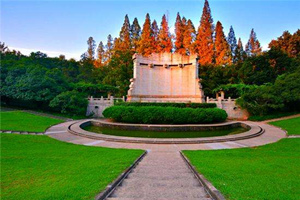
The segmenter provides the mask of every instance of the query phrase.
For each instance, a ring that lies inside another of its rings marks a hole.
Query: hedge
[[[222,122],[226,120],[228,114],[224,110],[217,108],[195,108],[197,109],[189,108],[163,107],[152,106],[111,106],[113,107],[106,108],[103,112],[103,116],[107,118],[111,118],[118,122],[132,123],[149,124],[198,124]]]
[[[214,103],[161,103],[143,102],[120,102],[115,104],[118,106],[134,106],[138,107],[143,106],[152,106],[169,107],[186,108],[215,108],[216,106],[216,104]]]

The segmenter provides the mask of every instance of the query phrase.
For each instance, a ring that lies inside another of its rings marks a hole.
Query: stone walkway
[[[114,192],[109,196],[108,200],[133,199],[145,200],[162,199],[171,199],[173,200],[190,199],[211,200],[210,195],[206,192],[204,188],[198,181],[192,172],[188,167],[178,152],[170,151],[150,151],[148,154],[137,166]]]
[[[68,132],[68,127],[75,122],[81,121],[79,120],[75,121],[71,121],[52,126],[44,133],[55,139],[71,143],[84,145],[91,146],[98,146],[114,148],[119,148],[140,149],[156,151],[171,151],[178,152],[182,150],[200,150],[223,149],[227,149],[238,148],[259,146],[267,144],[276,142],[281,139],[286,137],[286,132],[277,127],[260,122],[246,122],[251,123],[258,125],[266,131],[262,135],[253,138],[235,141],[225,142],[208,143],[196,144],[154,144],[132,143],[127,143],[107,141],[87,138],[75,135]]]

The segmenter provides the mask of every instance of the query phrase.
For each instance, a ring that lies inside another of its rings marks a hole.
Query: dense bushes
[[[108,93],[114,94],[118,92],[119,88],[109,85],[105,85],[100,82],[99,78],[100,69],[96,69],[90,61],[86,60],[82,60],[78,62],[74,60],[68,60],[57,58],[49,58],[47,55],[40,52],[33,53],[29,56],[25,56],[18,53],[9,51],[3,52],[0,48],[1,66],[1,83],[0,87],[1,103],[8,106],[14,106],[32,109],[37,109],[45,111],[66,113],[70,115],[84,115],[87,107],[87,102],[86,98],[89,96],[107,96]]]
[[[168,107],[187,108],[215,108],[216,106],[216,104],[214,103],[160,103],[136,102],[118,102],[120,103],[116,103],[116,105],[123,106],[133,106],[137,107],[144,106],[151,106]]]
[[[227,113],[223,110],[218,108],[205,108],[207,109],[199,108],[195,109],[189,108],[164,107],[154,106],[138,106],[140,107],[132,106],[113,106],[104,110],[103,115],[107,118],[111,118],[119,122],[133,123],[156,124],[189,124],[208,123],[212,123],[221,122],[225,121],[227,117]]]
[[[88,102],[85,95],[76,91],[69,91],[61,93],[57,96],[51,101],[49,106],[62,113],[71,113],[73,114],[82,116],[85,115]]]
[[[299,68],[296,72],[279,76],[276,80],[274,84],[266,84],[253,89],[245,94],[237,101],[242,107],[247,109],[252,115],[260,115],[271,114],[275,112],[300,111],[300,65]]]

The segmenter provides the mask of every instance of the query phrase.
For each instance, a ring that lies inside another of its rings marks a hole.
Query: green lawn
[[[279,113],[268,114],[261,116],[250,116],[248,119],[248,120],[253,121],[262,121],[267,120],[274,119],[282,117],[290,116],[295,115],[300,113],[298,112],[277,112]]]
[[[300,147],[300,139],[284,139],[276,143],[254,148],[250,148],[223,150],[199,151],[184,151],[184,153],[201,174],[202,174],[218,189],[224,194],[227,199],[232,200],[299,200],[300,194]]]
[[[296,118],[287,119],[273,122],[268,123],[279,127],[281,127],[283,129],[287,131],[288,135],[300,135],[300,117],[296,117]]]
[[[30,200],[35,199],[92,199],[120,174],[133,163],[142,152],[141,150],[135,150],[113,149],[98,147],[91,147],[66,143],[55,140],[45,136],[23,135],[1,134],[1,199],[5,200],[26,199]]]
[[[43,132],[49,127],[52,125],[64,122],[62,120],[36,115],[29,113],[21,111],[8,111],[6,112],[0,112],[1,121],[0,128],[2,130],[22,131],[35,132]]]

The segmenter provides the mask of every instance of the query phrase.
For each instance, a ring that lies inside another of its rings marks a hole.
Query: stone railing
[[[87,111],[86,115],[88,116],[99,117],[103,117],[102,113],[104,110],[106,108],[114,105],[115,102],[121,102],[125,101],[125,97],[121,98],[116,98],[112,96],[108,97],[110,98],[104,98],[103,96],[100,98],[89,97],[88,100],[89,102],[87,107]]]
[[[206,103],[216,103],[217,107],[226,111],[229,119],[236,119],[245,120],[249,117],[249,113],[245,110],[239,107],[236,103],[236,99],[231,99],[231,97],[230,97],[226,99],[222,97],[212,98],[206,97]]]

